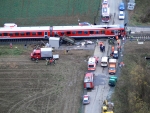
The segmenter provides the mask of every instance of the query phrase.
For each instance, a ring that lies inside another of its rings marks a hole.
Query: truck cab
[[[41,51],[39,50],[35,50],[37,49],[33,50],[33,51],[30,56],[31,56],[31,60],[40,59],[41,57]]]
[[[30,54],[31,60],[39,59],[43,59],[52,58],[53,57],[52,48],[42,48],[38,49],[34,49],[32,53]]]
[[[107,67],[108,65],[108,57],[102,57],[101,60],[101,66],[103,67]]]

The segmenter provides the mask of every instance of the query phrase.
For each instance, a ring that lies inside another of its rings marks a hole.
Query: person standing
[[[10,47],[12,50],[12,43],[10,43]]]

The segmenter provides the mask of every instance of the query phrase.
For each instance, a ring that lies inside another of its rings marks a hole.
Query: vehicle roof
[[[114,64],[110,64],[109,67],[111,68],[115,68],[115,65]]]
[[[12,32],[21,31],[19,32],[26,31],[34,31],[32,32],[37,31],[50,31],[50,29],[55,30],[79,30],[77,31],[82,30],[100,30],[100,29],[102,30],[106,28],[112,29],[116,28],[120,29],[118,28],[124,28],[124,25],[120,25],[116,24],[118,25],[97,25],[83,26],[78,26],[80,25],[74,26],[52,26],[54,27],[46,26],[36,26],[22,27],[0,27],[0,32]]]
[[[50,26],[40,26],[34,27],[36,26],[32,26],[30,27],[0,27],[0,32],[3,31],[13,31],[11,32],[16,31],[41,31],[44,30],[42,31],[48,30],[49,31],[50,30]]]
[[[34,50],[34,52],[38,53],[42,53],[41,52],[38,48],[38,50]]]
[[[102,57],[101,61],[107,61],[108,59],[108,57]]]
[[[102,15],[105,16],[109,16],[110,14],[110,9],[108,7],[104,7],[103,9],[102,7]]]
[[[93,73],[86,73],[84,80],[84,82],[92,82],[93,80]]]
[[[122,14],[125,12],[121,11],[118,13]]]
[[[115,50],[114,53],[118,53],[119,52]]]
[[[88,64],[92,64],[96,62],[94,61],[97,60],[93,57],[90,57],[88,61]]]
[[[109,59],[109,62],[115,63],[117,60],[115,59]]]
[[[52,51],[52,48],[41,48],[41,51]]]

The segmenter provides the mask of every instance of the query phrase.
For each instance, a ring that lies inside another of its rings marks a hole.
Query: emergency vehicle
[[[93,73],[86,73],[84,79],[84,89],[90,89],[94,88],[93,77]]]
[[[50,48],[39,48],[41,49],[36,49],[32,51],[30,55],[31,59],[32,60],[39,59],[43,59],[52,58],[53,56],[52,50],[54,49]]]
[[[88,70],[96,70],[96,66],[97,62],[98,61],[96,57],[90,57],[88,61]]]
[[[109,5],[107,0],[104,0],[102,4],[102,22],[109,22],[110,20],[110,10]]]

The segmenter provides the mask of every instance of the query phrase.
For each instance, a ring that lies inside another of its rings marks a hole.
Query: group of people
[[[51,64],[55,65],[55,59],[53,58],[49,58],[51,59],[46,59],[46,65],[50,64],[51,66]]]

